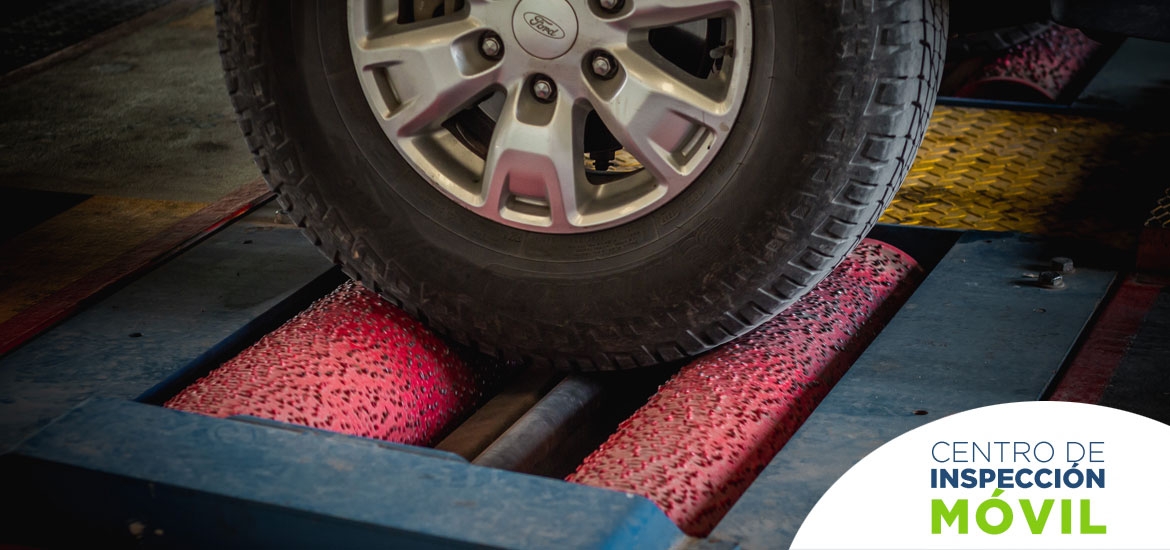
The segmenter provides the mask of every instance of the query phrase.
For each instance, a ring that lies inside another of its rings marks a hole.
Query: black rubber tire
[[[450,337],[492,354],[573,370],[617,369],[656,364],[698,354],[748,332],[790,305],[833,269],[873,225],[905,177],[927,126],[941,73],[946,32],[945,0],[833,2],[753,1],[754,54],[745,104],[725,146],[704,173],[679,197],[644,217],[613,229],[574,235],[551,235],[521,231],[487,221],[446,198],[414,172],[383,135],[363,97],[350,57],[343,3],[332,0],[218,0],[217,9],[221,49],[229,91],[257,163],[291,217],[321,250],[353,277]]]

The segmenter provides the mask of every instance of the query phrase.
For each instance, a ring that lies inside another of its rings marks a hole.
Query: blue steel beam
[[[668,547],[686,540],[658,509],[643,498],[466,464],[452,455],[266,422],[205,418],[129,401],[259,315],[329,267],[295,232],[257,220],[237,225],[140,280],[0,362],[0,448],[13,443],[90,396],[114,396],[82,405],[0,458],[0,484],[22,513],[0,518],[0,532],[26,535],[0,542],[93,545],[93,534],[113,542],[171,545],[357,546]],[[1039,398],[1109,286],[1114,273],[1080,265],[1064,290],[1038,289],[1024,274],[1045,267],[1050,256],[1070,253],[1018,235],[968,233],[954,246],[903,309],[706,541],[690,541],[708,547],[785,547],[809,509],[839,475],[878,445],[930,420],[980,405]],[[262,255],[246,253],[258,242],[269,248]],[[145,337],[125,340],[127,331],[138,329]],[[259,284],[262,290],[240,299]]]
[[[272,224],[275,208],[267,205],[241,220],[0,359],[0,451],[10,447],[91,396],[131,399],[139,396],[332,267],[293,226]]]
[[[653,503],[641,497],[554,480],[470,465],[455,455],[310,430],[199,416],[134,402],[96,399],[83,404],[0,458],[0,475],[9,503],[20,503],[20,511],[0,517],[0,531],[24,544],[97,546],[103,543],[191,547],[232,546],[361,548],[379,546],[451,548],[456,547],[559,548],[669,548],[684,539],[682,534]]]
[[[992,404],[1039,399],[1063,363],[1116,277],[1113,271],[1094,268],[1079,259],[1076,273],[1065,277],[1067,288],[1052,291],[1035,285],[1036,271],[1047,268],[1052,256],[1075,256],[1076,249],[1015,234],[968,232],[949,251],[914,294],[715,529],[706,545],[722,541],[746,548],[787,548],[804,518],[827,489],[855,463],[887,441],[931,421],[958,412]]]

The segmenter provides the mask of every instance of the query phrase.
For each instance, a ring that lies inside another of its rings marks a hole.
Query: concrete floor
[[[212,7],[209,2],[84,55],[0,90],[0,185],[27,189],[175,201],[211,202],[259,175],[240,134],[222,79]]]
[[[239,130],[222,79],[211,1],[179,0],[163,8],[168,16],[98,48],[0,88],[0,217],[6,222],[0,235],[0,322],[6,321],[96,269],[109,264],[181,220],[259,176]]]

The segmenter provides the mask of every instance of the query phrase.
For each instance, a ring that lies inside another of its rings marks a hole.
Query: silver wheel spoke
[[[671,186],[678,184],[678,179],[691,171],[678,153],[690,140],[702,137],[695,132],[726,133],[730,126],[730,106],[723,102],[713,100],[690,85],[681,77],[633,51],[625,50],[614,54],[625,69],[625,79],[619,92],[611,99],[597,98],[593,107],[609,129],[631,154],[662,183]]]
[[[447,0],[411,4],[392,0],[348,0],[350,48],[363,93],[390,144],[432,186],[476,214],[513,228],[555,234],[583,233],[620,226],[656,210],[691,185],[720,152],[744,100],[752,52],[752,9],[748,0],[628,0],[615,14],[587,8],[584,0]],[[616,152],[625,164],[615,167],[606,162],[616,144],[591,124],[590,105],[623,150]],[[690,62],[712,54],[719,58],[696,68]],[[677,49],[652,36],[680,42]],[[594,171],[586,172],[587,157],[594,159]],[[657,27],[679,27],[656,35]],[[359,146],[376,150],[381,144],[366,143]],[[632,156],[643,169],[628,166]],[[414,185],[397,179],[390,185]]]
[[[525,88],[518,86],[508,91],[508,97],[494,131],[485,164],[483,179],[483,214],[491,217],[508,219],[523,214],[510,214],[509,200],[547,201],[546,227],[566,229],[576,226],[581,214],[579,207],[579,184],[584,175],[580,158],[582,153],[575,139],[578,128],[572,100],[562,93],[552,105],[534,105]],[[532,220],[542,216],[531,215]]]
[[[747,0],[709,0],[705,1],[685,0],[632,0],[630,9],[625,15],[614,21],[615,25],[628,30],[669,26],[710,17],[735,10],[746,9]]]
[[[481,96],[495,81],[495,71],[491,68],[477,67],[468,62],[460,48],[475,43],[475,37],[480,31],[480,25],[473,19],[465,18],[460,20],[406,30],[383,36],[369,38],[354,49],[356,62],[361,69],[367,71],[386,69],[392,74],[408,74],[411,78],[393,78],[394,90],[400,105],[387,105],[383,113],[384,125],[393,136],[408,137],[436,130],[443,122]]]

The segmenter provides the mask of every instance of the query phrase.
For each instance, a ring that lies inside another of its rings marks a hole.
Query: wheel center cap
[[[575,12],[566,0],[522,0],[515,9],[513,17],[513,32],[521,47],[530,54],[541,59],[554,59],[566,53],[575,42],[578,32],[578,22]]]

